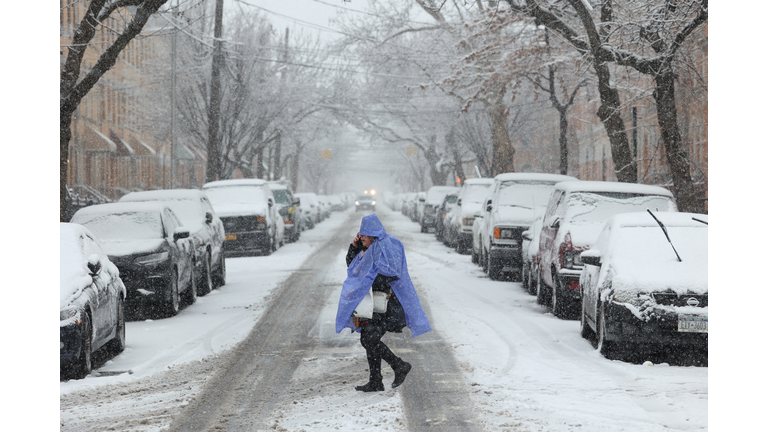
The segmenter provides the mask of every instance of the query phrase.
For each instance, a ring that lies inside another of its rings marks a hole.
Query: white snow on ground
[[[405,243],[409,270],[423,303],[430,305],[433,327],[452,348],[470,389],[478,420],[487,431],[677,431],[708,430],[708,367],[673,367],[666,364],[646,366],[606,360],[579,334],[579,322],[556,319],[515,283],[490,281],[467,255],[459,255],[434,240],[434,234],[419,233],[419,225],[381,205],[376,213],[387,214],[385,228]],[[99,392],[109,386],[139,382],[178,366],[214,358],[243,339],[261,315],[273,288],[283,281],[347,219],[349,212],[336,213],[312,230],[305,231],[298,243],[288,244],[270,256],[227,259],[227,285],[201,298],[174,318],[127,323],[127,350],[84,379],[60,383],[61,400],[82,390]],[[342,355],[332,358],[306,357],[296,372],[289,392],[297,396],[296,401],[280,408],[271,419],[278,430],[334,431],[339,430],[407,430],[400,394],[395,390],[362,395],[352,388],[366,379],[364,352],[355,334],[334,334],[333,322],[341,284],[345,277],[344,251],[337,251],[338,268],[330,270],[326,282],[339,287],[326,302],[313,334],[325,338],[343,338]],[[342,368],[348,376],[329,376],[328,385],[318,389],[302,387],[302,379]],[[186,390],[157,397],[170,405],[189,400],[203,386],[192,382]],[[76,415],[92,415],[99,409],[95,403],[91,413],[59,412],[63,424]],[[386,335],[384,340],[398,336],[398,347],[408,347],[407,331],[402,335]],[[406,359],[413,346],[397,351]],[[162,430],[164,426],[148,425],[144,431]],[[391,380],[391,371],[384,365],[385,381]],[[106,374],[129,370],[133,372],[112,376]],[[112,405],[110,409],[131,409]]]

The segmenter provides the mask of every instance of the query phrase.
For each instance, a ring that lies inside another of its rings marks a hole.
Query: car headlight
[[[651,298],[649,295],[637,292],[638,291],[622,290],[615,290],[613,293],[613,301],[615,302],[629,304],[638,307],[640,307],[647,303]]]
[[[563,267],[571,269],[577,267],[581,268],[583,265],[580,258],[581,252],[579,251],[565,251],[563,259]]]
[[[141,265],[149,265],[161,263],[167,260],[170,254],[166,251],[163,252],[155,253],[142,256],[135,259],[134,262]]]
[[[462,224],[466,226],[472,226],[474,221],[474,218],[463,218],[462,220]]]
[[[355,205],[359,205],[359,201],[355,201]]]
[[[78,316],[79,312],[79,309],[75,306],[68,306],[60,310],[60,321],[68,320],[69,319]]]
[[[510,228],[506,228],[496,227],[494,229],[494,239],[512,240],[513,238],[514,230]]]
[[[371,205],[375,205],[376,203],[377,202],[373,201],[372,200]]]

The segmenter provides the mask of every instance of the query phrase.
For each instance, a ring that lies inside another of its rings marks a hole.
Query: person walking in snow
[[[336,317],[336,332],[340,333],[344,328],[349,328],[360,333],[361,344],[365,349],[369,367],[369,380],[367,384],[354,387],[361,392],[384,391],[381,370],[381,359],[385,361],[392,367],[395,377],[391,388],[401,386],[411,369],[411,364],[396,356],[381,340],[386,332],[401,332],[406,325],[410,330],[413,338],[432,330],[421,305],[409,275],[403,245],[396,237],[387,234],[382,224],[375,214],[370,214],[363,217],[359,231],[349,248],[346,259],[348,275],[343,285]],[[385,313],[372,313],[372,317],[353,317],[353,313],[369,291],[386,293],[388,299]]]

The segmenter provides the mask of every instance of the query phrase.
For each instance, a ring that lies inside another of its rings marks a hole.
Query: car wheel
[[[274,250],[274,239],[271,235],[266,245],[264,246],[266,246],[263,250],[263,256],[267,256],[271,255]]]
[[[541,278],[541,273],[537,271],[536,283],[536,287],[537,303],[541,305],[548,305],[548,299],[546,287],[544,283]]]
[[[214,281],[214,288],[218,288],[225,285],[226,279],[226,264],[224,253],[220,251],[220,263],[218,268],[215,274]]]
[[[479,262],[479,257],[478,255],[473,248],[471,255],[471,262],[475,264],[478,264]]]
[[[598,314],[597,351],[607,359],[612,359],[616,358],[617,352],[617,345],[611,341],[606,340],[606,329],[604,311],[604,305],[601,301]]]
[[[567,319],[567,308],[565,302],[563,298],[563,293],[561,285],[558,277],[553,274],[553,280],[555,284],[552,290],[552,299],[551,301],[553,314],[557,317],[563,319]]]
[[[528,290],[529,294],[533,295],[537,295],[538,291],[538,282],[537,277],[533,276],[537,274],[538,269],[534,266],[533,265],[530,269],[528,277],[529,279],[529,283]]]
[[[188,285],[185,296],[185,300],[187,305],[191,305],[195,303],[197,299],[197,288],[196,279],[194,273],[194,269],[191,269],[190,273],[190,277]]]
[[[80,356],[72,366],[72,377],[75,379],[80,379],[84,378],[92,372],[92,336],[93,332],[90,315],[87,312],[83,311],[82,326],[83,330],[81,336],[82,335]]]
[[[178,287],[178,274],[176,269],[174,269],[171,274],[170,280],[168,288],[169,293],[169,297],[166,301],[165,308],[165,317],[171,317],[177,315],[179,311],[180,306],[179,305],[180,303]]]
[[[465,254],[467,250],[467,247],[464,241],[458,240],[456,246],[456,251],[460,254]]]
[[[214,283],[213,279],[212,270],[211,257],[209,252],[204,255],[203,272],[201,276],[200,281],[196,284],[197,288],[197,296],[203,296],[209,293],[213,289]]]
[[[521,285],[525,291],[530,292],[529,285],[529,281],[528,272],[526,271],[528,267],[525,263],[522,264],[520,273],[521,279]]]
[[[596,340],[595,333],[588,323],[586,315],[586,301],[582,298],[581,306],[580,327],[580,333],[583,338],[593,343],[593,346]]]
[[[500,280],[503,276],[502,269],[502,265],[498,259],[494,260],[490,257],[487,258],[488,263],[487,268],[488,266],[488,274],[490,279],[496,281]]]
[[[118,300],[117,311],[117,319],[115,336],[107,345],[107,349],[110,354],[116,355],[124,351],[125,347],[126,336],[125,328],[126,330],[125,321],[125,304],[124,299],[120,296]]]

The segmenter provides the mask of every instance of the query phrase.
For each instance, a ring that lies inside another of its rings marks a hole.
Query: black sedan
[[[141,314],[159,315],[170,317],[179,313],[182,295],[189,305],[197,299],[193,266],[194,248],[189,238],[190,230],[184,227],[170,208],[162,202],[129,202],[95,205],[81,209],[72,217],[72,222],[84,225],[94,233],[111,260],[118,268],[127,290],[127,301],[129,308]]]
[[[93,234],[83,226],[70,223],[60,223],[60,376],[65,379],[82,379],[92,371],[92,353],[101,349],[109,350],[110,354],[116,355],[124,350],[126,341],[125,330],[124,302],[126,295],[126,290],[116,266],[109,260]]]
[[[197,294],[202,296],[225,284],[226,268],[223,246],[225,235],[223,223],[214,211],[204,191],[193,189],[172,189],[168,190],[159,190],[135,192],[130,193],[120,198],[119,202],[143,202],[160,201],[165,203],[171,208],[181,221],[184,227],[190,229],[190,237],[195,247],[195,273]]]

